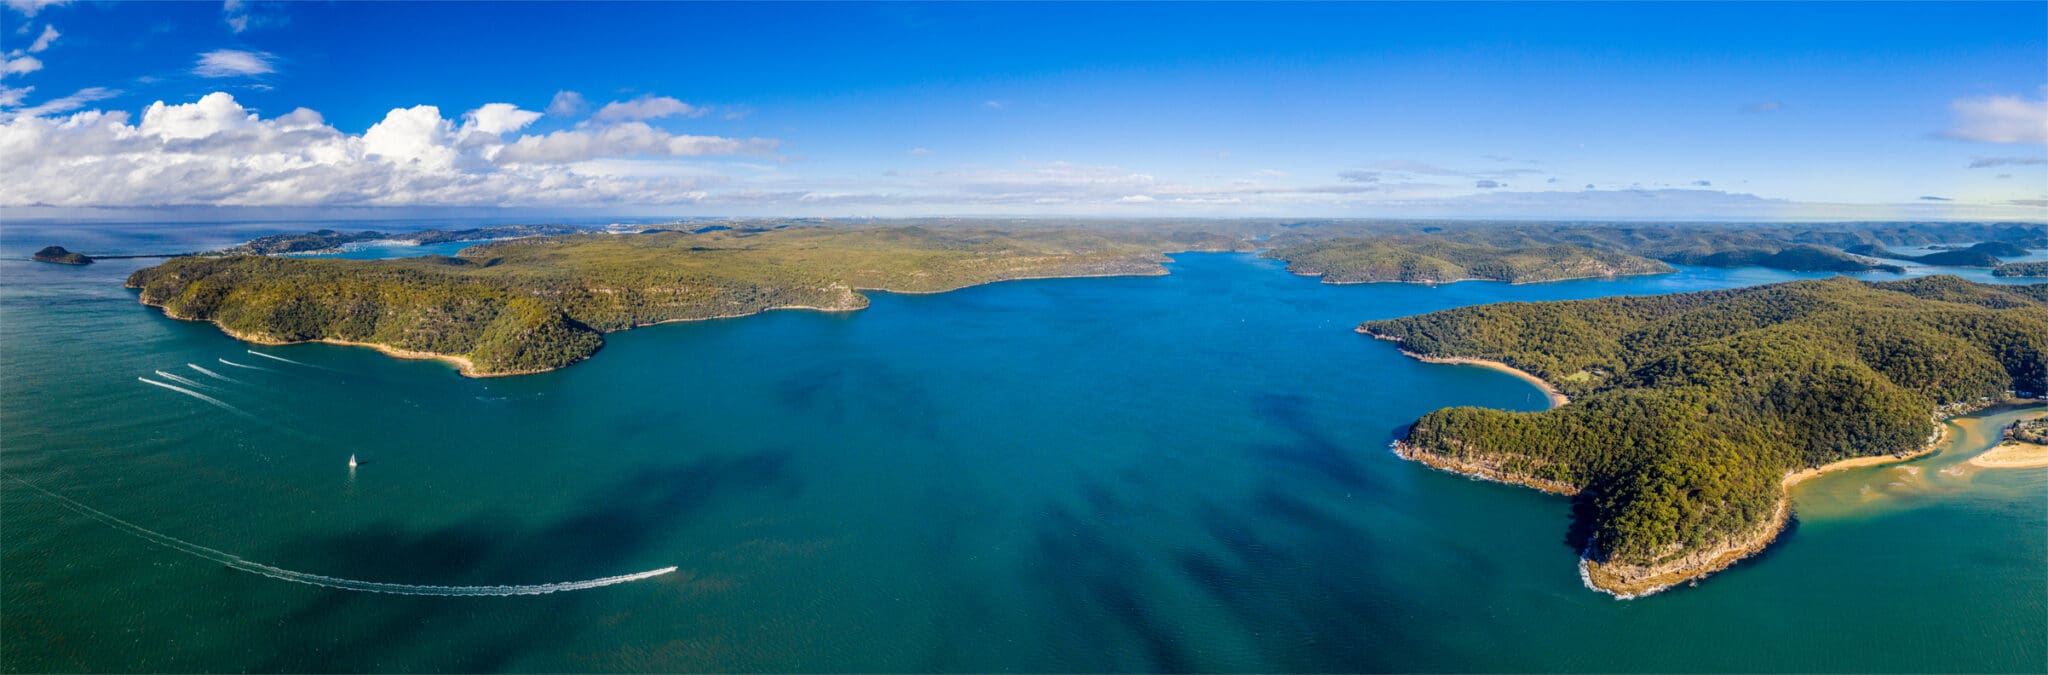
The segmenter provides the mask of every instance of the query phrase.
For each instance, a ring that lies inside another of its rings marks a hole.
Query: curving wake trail
[[[248,416],[246,412],[219,400],[198,392],[178,386],[148,379],[138,376],[138,380],[144,383],[164,388],[196,398],[208,403],[241,415]]]
[[[577,581],[530,585],[466,586],[415,585],[354,580],[289,570],[246,560],[232,554],[187,542],[147,529],[97,510],[17,477],[8,475],[10,479],[57,500],[63,507],[155,544],[243,571],[285,581],[344,590],[390,594],[456,597],[536,595],[590,589],[648,579],[671,573],[679,569],[673,566],[624,575]]]
[[[232,383],[239,383],[238,381],[203,367],[188,362],[187,366],[200,373],[216,380]]]

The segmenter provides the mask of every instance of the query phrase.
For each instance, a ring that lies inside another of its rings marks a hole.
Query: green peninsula
[[[1622,596],[1638,595],[1717,571],[1770,543],[1790,516],[1786,487],[1808,470],[1862,458],[1906,457],[1932,449],[1939,416],[1990,401],[2048,391],[2048,285],[2006,286],[1976,284],[1950,275],[1876,284],[1843,278],[1674,295],[1474,306],[1361,324],[1359,332],[1395,341],[1417,356],[1496,361],[1535,375],[1571,396],[1573,402],[1544,412],[1521,413],[1469,407],[1438,410],[1417,421],[1396,448],[1403,456],[1435,467],[1577,496],[1585,546],[1582,565],[1590,584]]]
[[[738,316],[787,307],[843,312],[867,306],[864,289],[926,294],[991,282],[1026,278],[1164,274],[1164,253],[1193,250],[1242,250],[1249,246],[1237,238],[1158,225],[1117,230],[1051,228],[805,227],[627,234],[580,234],[507,240],[470,246],[457,255],[387,260],[347,260],[235,255],[177,258],[130,275],[127,286],[140,289],[140,300],[175,318],[210,321],[239,338],[262,343],[327,342],[372,346],[397,356],[449,359],[473,377],[548,371],[580,361],[601,349],[604,333],[664,322]]]
[[[1363,283],[1378,282],[1445,283],[1468,280],[1488,280],[1515,283],[1529,283],[1574,279],[1669,273],[1675,270],[1664,263],[1620,252],[1599,250],[1570,244],[1505,246],[1459,242],[1433,236],[1414,237],[1344,238],[1300,242],[1268,250],[1265,256],[1287,261],[1289,272],[1322,278],[1325,283]]]

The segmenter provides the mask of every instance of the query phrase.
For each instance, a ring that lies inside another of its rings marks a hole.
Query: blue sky
[[[2048,4],[1184,4],[132,3],[7,0],[0,14],[0,204],[24,213],[92,213],[163,206],[299,208],[508,207],[670,215],[1015,215],[1825,219],[1950,218],[2048,219]]]

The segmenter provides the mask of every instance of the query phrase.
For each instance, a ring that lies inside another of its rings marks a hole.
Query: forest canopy
[[[2010,287],[1972,283],[1951,275],[1892,282],[1865,282],[1843,277],[1674,295],[1474,306],[1362,324],[1359,331],[1398,341],[1417,355],[1495,360],[1536,375],[1572,396],[1573,403],[1544,412],[1511,412],[1469,407],[1442,409],[1417,420],[1402,443],[1405,449],[1452,466],[1485,466],[1533,484],[1564,485],[1583,494],[1591,508],[1589,560],[1650,567],[1686,558],[1770,528],[1786,473],[1852,457],[1908,454],[1928,444],[1938,408],[2048,389],[2048,285]]]

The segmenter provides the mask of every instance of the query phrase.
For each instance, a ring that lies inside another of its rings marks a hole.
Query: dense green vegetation
[[[2009,263],[2000,265],[1992,270],[1993,276],[2002,277],[2048,277],[2048,261],[2041,261],[2037,262]]]
[[[61,246],[46,246],[32,255],[31,259],[36,261],[59,264],[80,265],[90,264],[95,260],[85,255],[70,251]]]
[[[1851,457],[1909,453],[1927,444],[1937,407],[2048,389],[2048,285],[2009,287],[1975,284],[1949,275],[1875,284],[1842,278],[1676,295],[1476,306],[1362,324],[1360,331],[1400,340],[1406,349],[1425,355],[1496,360],[1535,374],[1573,396],[1573,403],[1545,412],[1517,413],[1468,407],[1439,410],[1416,422],[1404,442],[1408,447],[1456,462],[1497,466],[1509,474],[1573,486],[1589,497],[1594,560],[1649,566],[1728,544],[1767,524],[1779,499],[1779,482],[1788,472]]]
[[[2048,418],[2038,418],[2029,420],[2021,420],[2014,423],[2006,432],[2006,437],[2010,439],[2025,442],[2048,445]]]
[[[1284,245],[1267,251],[1266,256],[1288,261],[1288,270],[1297,274],[1320,276],[1328,283],[1390,282],[1441,283],[1478,279],[1518,283],[1596,277],[1670,273],[1674,269],[1662,263],[1627,254],[1564,244],[1532,245],[1509,247],[1456,242],[1432,235],[1418,236],[1313,240]]]
[[[931,293],[1000,280],[1052,276],[1160,274],[1165,251],[1238,249],[1246,245],[1229,237],[1162,226],[1123,230],[950,228],[926,227],[733,229],[699,233],[589,234],[507,240],[471,246],[459,255],[371,261],[236,255],[180,258],[132,274],[127,284],[141,289],[141,300],[180,318],[211,320],[240,335],[270,341],[342,340],[470,359],[476,375],[531,372],[564,366],[591,355],[602,345],[601,333],[666,321],[744,315],[785,306],[847,311],[867,305],[859,289]]]

